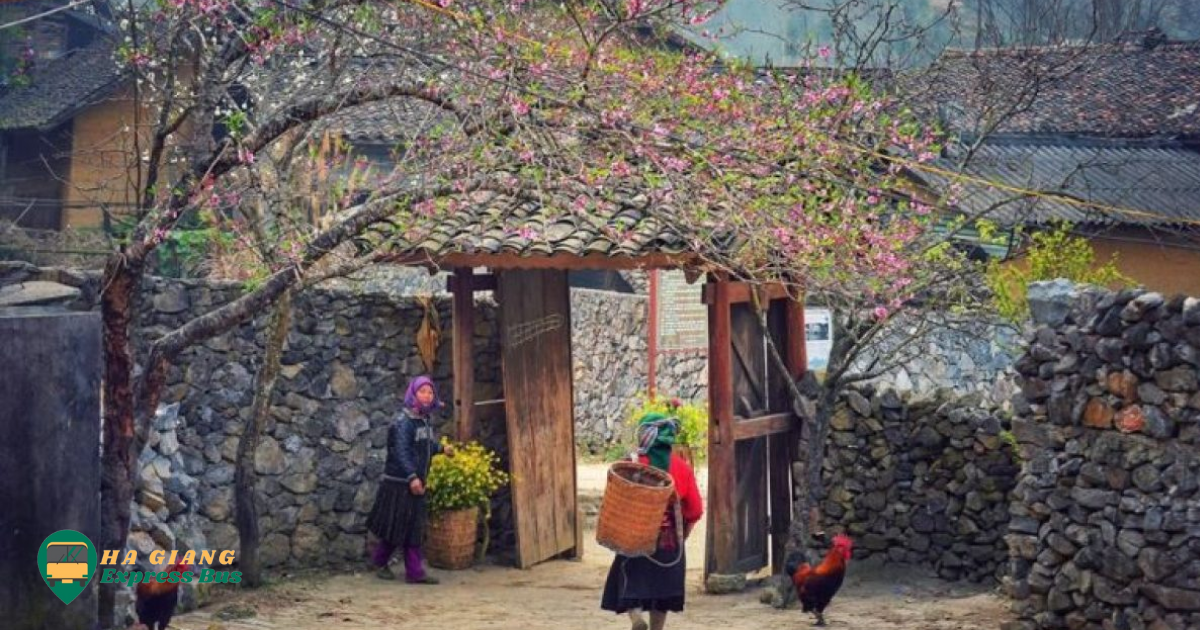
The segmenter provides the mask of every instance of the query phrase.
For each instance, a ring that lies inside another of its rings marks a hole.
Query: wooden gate
[[[576,477],[574,439],[570,304],[566,271],[549,270],[514,270],[500,272],[497,284],[501,332],[503,382],[517,548],[517,563],[522,569],[559,556],[579,554],[580,524],[576,509]]]
[[[710,309],[710,502],[706,563],[706,573],[751,573],[769,565],[777,571],[782,567],[784,549],[791,518],[791,463],[798,423],[793,413],[784,372],[770,354],[749,286],[719,281],[707,285],[705,297]],[[762,290],[759,302],[767,305],[767,328],[789,372],[800,375],[806,366],[803,351],[803,307],[778,290]]]

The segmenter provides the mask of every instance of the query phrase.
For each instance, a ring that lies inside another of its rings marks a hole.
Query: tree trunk
[[[824,495],[823,476],[823,464],[830,423],[833,411],[834,397],[823,396],[816,406],[816,412],[810,424],[810,432],[805,457],[805,476],[800,492],[801,509],[800,514],[804,537],[802,539],[803,548],[807,550],[813,546],[815,534],[823,530],[822,521],[820,514],[820,502]]]
[[[256,587],[264,583],[259,554],[260,539],[255,488],[254,454],[258,446],[274,389],[280,370],[282,351],[290,325],[292,290],[286,290],[281,295],[270,320],[263,363],[256,378],[256,389],[250,416],[238,446],[235,474],[235,488],[236,522],[240,545],[239,566],[245,586]]]
[[[118,254],[109,259],[103,277],[101,303],[104,354],[101,501],[101,549],[122,550],[125,546],[130,522],[136,462],[135,403],[133,380],[135,360],[131,334],[142,270],[140,262],[132,261]],[[115,619],[115,598],[117,587],[116,583],[101,584],[99,594],[99,617],[102,627],[113,628],[120,620]]]
[[[1128,0],[1095,0],[1096,39],[1098,43],[1109,43],[1117,40],[1124,30],[1124,13],[1121,2]]]

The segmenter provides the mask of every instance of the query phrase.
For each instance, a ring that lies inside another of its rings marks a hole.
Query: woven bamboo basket
[[[474,562],[476,542],[478,530],[478,518],[479,508],[472,508],[444,512],[430,517],[426,535],[426,549],[427,559],[430,565],[437,568],[451,570],[460,570],[469,568]]]
[[[633,462],[616,462],[609,469],[606,488],[603,496],[598,519],[596,539],[599,544],[619,554],[631,557],[648,556],[655,553],[664,515],[675,492],[673,481],[668,473],[649,466]]]

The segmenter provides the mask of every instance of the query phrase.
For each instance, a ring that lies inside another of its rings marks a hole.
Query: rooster
[[[843,583],[847,564],[851,557],[853,542],[844,534],[833,537],[832,546],[820,565],[814,567],[804,561],[799,553],[788,556],[784,569],[791,578],[804,612],[813,612],[816,617],[816,626],[825,626],[824,612]]]
[[[176,575],[180,580],[174,583],[151,581],[139,583],[136,588],[136,608],[139,624],[147,630],[166,630],[178,604],[181,577]],[[190,573],[192,568],[189,564],[180,562],[166,567],[168,572]]]

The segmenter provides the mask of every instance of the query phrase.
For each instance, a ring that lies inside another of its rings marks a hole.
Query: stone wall
[[[648,299],[645,295],[623,294],[574,288],[571,293],[572,311],[572,345],[577,443],[582,450],[597,453],[629,436],[624,424],[637,397],[648,390]],[[662,394],[703,403],[707,395],[707,352],[661,352],[658,358],[657,389]]]
[[[424,311],[412,292],[432,293],[437,286],[372,274],[358,282],[337,281],[303,294],[297,299],[280,377],[263,438],[255,456],[262,520],[264,564],[268,567],[342,565],[361,562],[366,536],[364,524],[385,455],[386,432],[408,379],[424,370],[413,339]],[[145,554],[157,548],[237,547],[233,519],[233,460],[252,400],[254,376],[262,360],[266,314],[253,322],[184,352],[169,372],[163,403],[143,453],[130,545]],[[577,434],[581,442],[598,450],[619,439],[629,403],[646,390],[647,297],[577,289],[572,291]],[[239,285],[149,279],[138,321],[147,340],[166,332],[241,295]],[[486,295],[479,297],[475,344],[477,400],[503,397],[494,302]],[[703,354],[664,354],[660,360],[660,390],[683,397],[704,400],[705,359]],[[434,376],[444,400],[451,405],[451,319],[449,297],[434,291],[443,334]],[[501,491],[494,504],[492,549],[502,553],[514,545],[507,491]],[[501,454],[503,465],[508,465],[503,416],[481,416],[484,443]],[[445,434],[452,433],[453,408],[448,406],[438,428]]]
[[[312,290],[298,296],[276,390],[262,440],[255,454],[265,567],[361,564],[366,537],[365,521],[384,462],[386,434],[409,378],[424,371],[413,340],[424,310],[414,300],[379,289],[343,287]],[[169,371],[167,392],[140,460],[141,469],[130,546],[142,553],[174,546],[236,548],[237,535],[232,518],[235,451],[252,401],[254,376],[262,360],[266,314],[257,320],[186,351]],[[138,323],[149,338],[178,326],[194,313],[205,312],[240,295],[239,286],[151,279]],[[475,334],[477,397],[500,397],[498,348],[493,307],[481,302]],[[434,373],[442,398],[451,404],[449,300],[435,299],[445,332]],[[483,424],[483,442],[503,455],[508,451],[502,423]],[[501,500],[496,513],[497,538],[503,540],[510,512]],[[449,435],[453,409],[447,408],[437,429]]]
[[[902,317],[895,321],[891,330],[864,352],[859,364],[864,368],[879,356],[889,356],[897,343],[904,346],[902,365],[871,381],[877,387],[894,389],[898,391],[930,394],[940,389],[949,389],[961,395],[980,394],[992,404],[1001,407],[1007,407],[1016,391],[1012,367],[1021,350],[1021,339],[1017,328],[998,320],[993,321],[977,318],[966,319],[942,316],[935,318],[936,326],[925,320],[917,327]],[[916,330],[926,331],[913,341]]]
[[[855,558],[882,556],[889,561],[932,566],[943,578],[979,581],[996,578],[1008,558],[1003,536],[1008,520],[1008,492],[1016,482],[1017,466],[1012,446],[1003,438],[1009,423],[978,395],[960,398],[944,391],[935,396],[905,398],[890,389],[877,394],[868,388],[848,391],[833,415],[824,471],[826,494],[822,509],[826,527],[845,530],[856,540]],[[797,479],[804,467],[798,464]]]
[[[1200,365],[1200,300],[1129,291],[1115,294],[1082,289],[1058,292],[1033,307],[1040,326],[1030,340],[1030,351],[1017,362],[1025,398],[1013,427],[1027,460],[1014,496],[1008,539],[1012,567],[1008,587],[1020,619],[1008,627],[1023,630],[1059,628],[1120,628],[1164,630],[1200,629],[1200,396],[1196,373]]]

